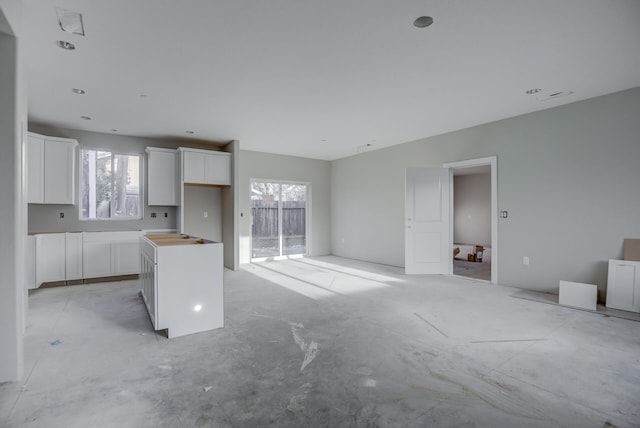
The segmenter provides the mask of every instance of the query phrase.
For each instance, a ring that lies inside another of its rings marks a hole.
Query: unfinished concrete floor
[[[332,257],[320,257],[248,265],[238,272],[225,272],[226,328],[169,340],[153,332],[134,281],[43,289],[31,294],[24,382],[0,385],[0,427],[427,427],[569,427],[638,426],[640,422],[640,323],[509,297],[516,289],[438,276],[404,276],[399,269]]]

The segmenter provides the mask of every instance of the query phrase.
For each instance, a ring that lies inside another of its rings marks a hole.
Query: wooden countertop
[[[171,234],[148,234],[144,236],[155,244],[159,246],[189,245],[204,244],[208,242],[201,238],[191,237],[185,234],[169,233]]]

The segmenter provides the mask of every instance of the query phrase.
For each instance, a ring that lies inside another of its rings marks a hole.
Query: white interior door
[[[436,168],[407,168],[405,186],[405,274],[448,274],[451,260],[449,237],[449,209],[450,175],[448,169]]]

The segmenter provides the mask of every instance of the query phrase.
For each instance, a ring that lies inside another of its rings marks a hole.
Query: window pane
[[[120,155],[105,151],[81,149],[81,170],[79,187],[80,193],[80,219],[137,218],[141,217],[140,180],[140,155]]]
[[[131,155],[114,155],[114,217],[139,217],[140,206],[139,189],[139,156]]]
[[[282,184],[282,223],[283,255],[302,254],[306,254],[306,200],[307,186],[299,184]]]
[[[256,258],[263,257],[271,257],[280,255],[280,239],[278,227],[279,223],[278,212],[278,204],[280,189],[280,185],[276,183],[251,182],[251,204],[253,224],[252,227],[252,257]]]
[[[111,216],[112,181],[112,157],[110,152],[96,151],[96,165],[95,172],[96,176],[95,181],[95,214],[90,210],[90,218],[110,218]],[[90,186],[90,191],[94,191],[93,190]]]

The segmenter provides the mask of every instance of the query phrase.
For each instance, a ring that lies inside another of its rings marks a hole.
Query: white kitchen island
[[[140,238],[140,261],[141,265],[140,282],[141,293],[155,331],[166,331],[166,337],[171,338],[224,327],[223,290],[223,244],[182,234],[151,234]]]

